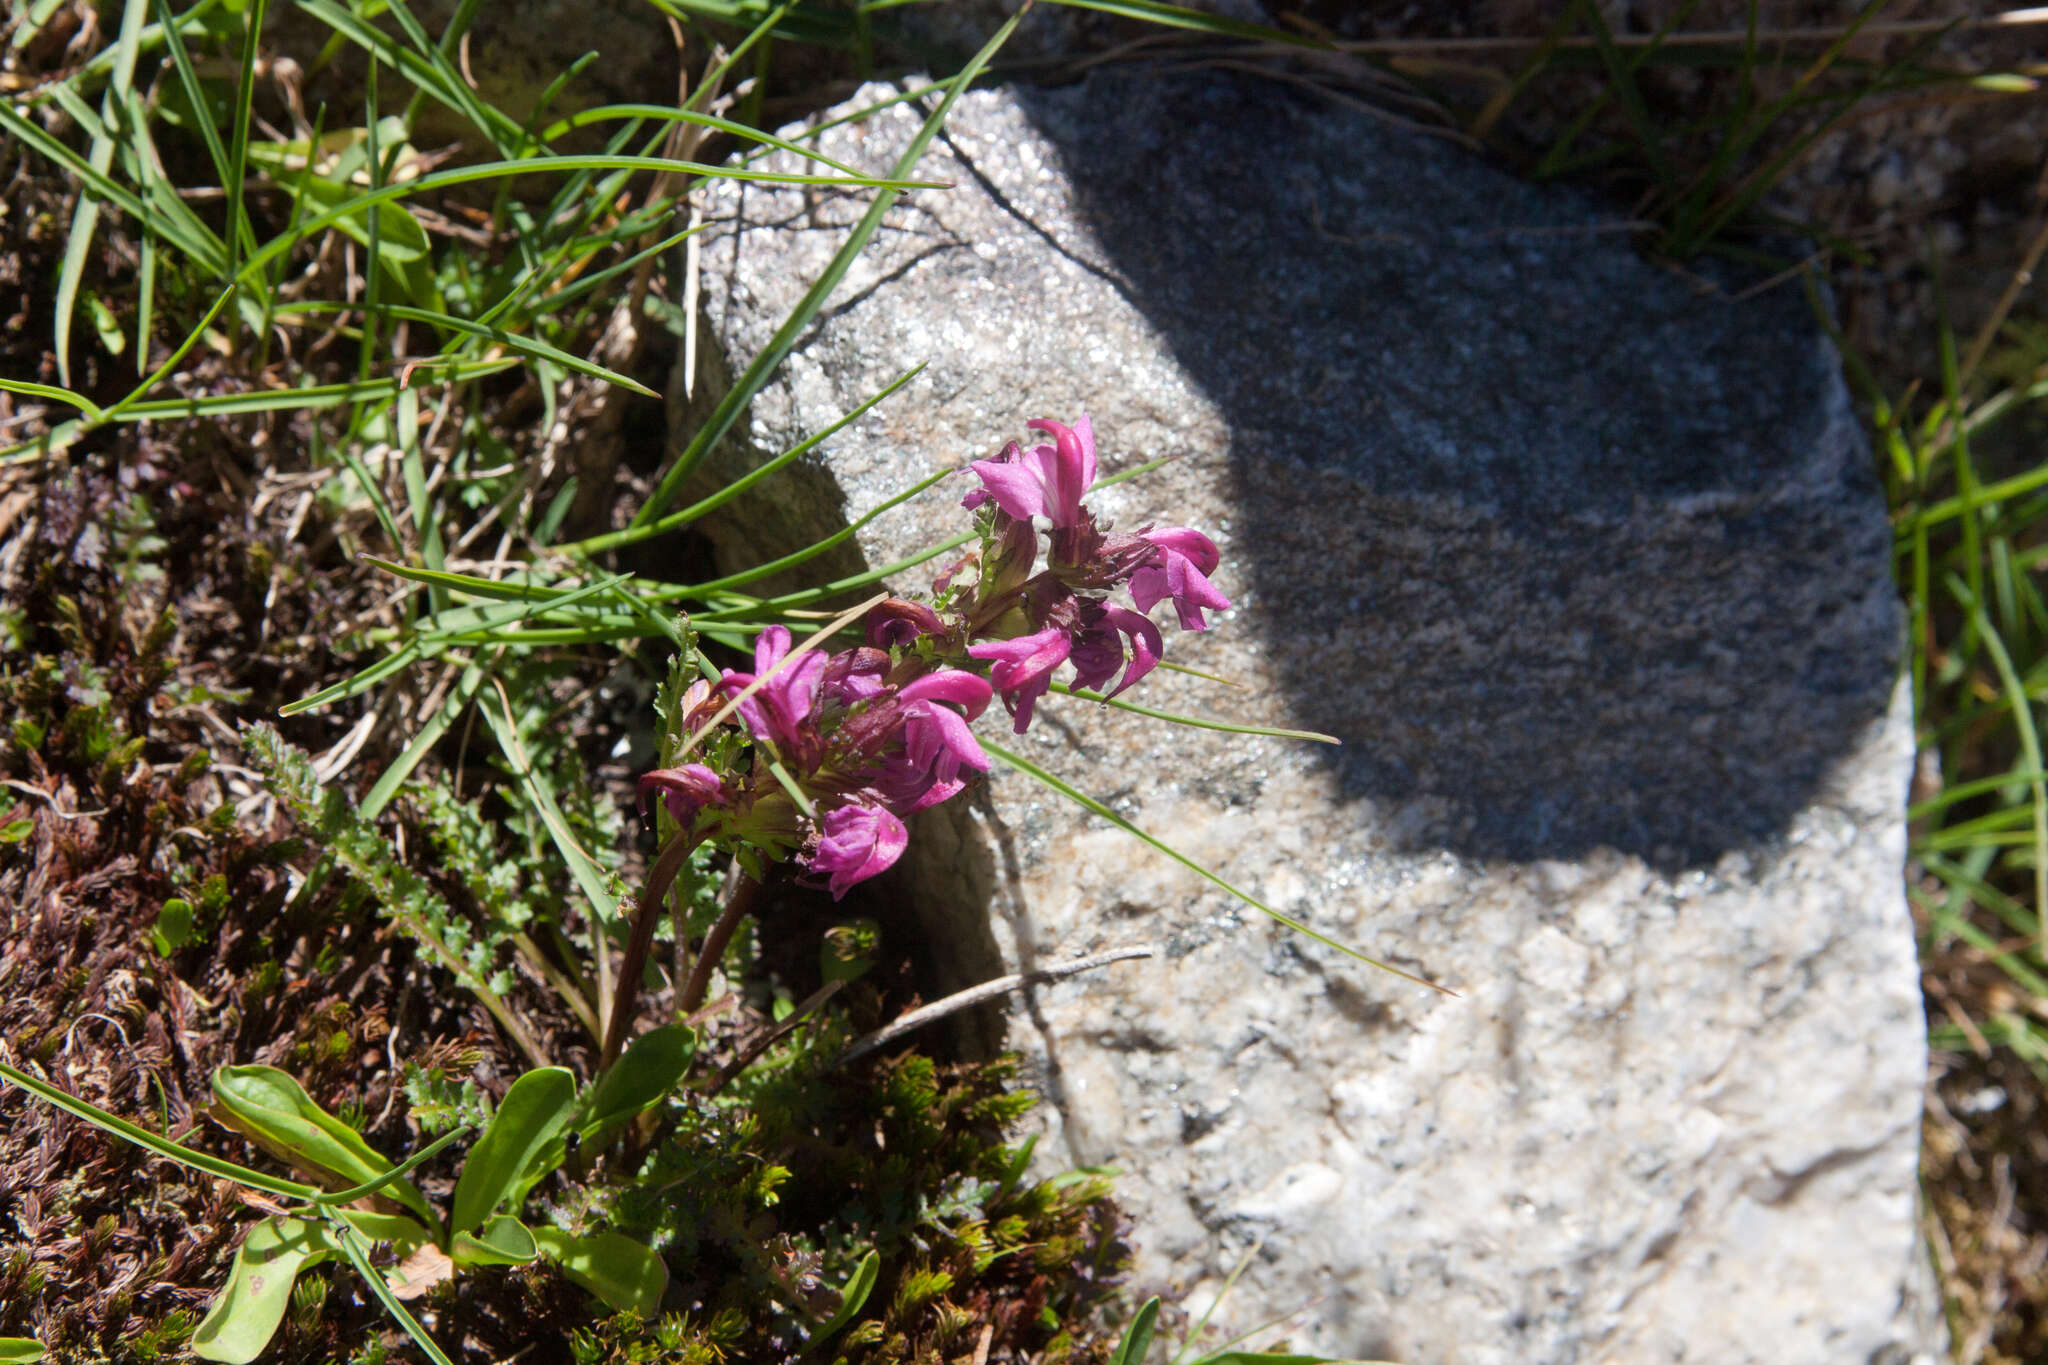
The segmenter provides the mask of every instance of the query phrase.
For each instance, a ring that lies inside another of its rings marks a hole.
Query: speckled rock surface
[[[1011,772],[927,822],[893,892],[921,909],[934,967],[955,979],[1131,942],[1158,943],[1161,956],[1038,992],[1007,1021],[1048,1096],[1044,1153],[1119,1167],[1139,1249],[1137,1284],[1200,1312],[1247,1249],[1260,1248],[1216,1320],[1235,1330],[1290,1312],[1298,1348],[1420,1362],[1906,1362],[1928,1347],[1912,1217],[1924,1032],[1900,873],[1910,729],[1892,690],[1900,630],[1887,576],[1888,530],[1834,360],[1795,286],[1740,300],[1635,256],[1604,205],[1510,180],[1454,149],[1250,80],[1130,73],[1059,90],[971,94],[918,172],[957,186],[901,204],[722,458],[730,468],[809,436],[919,360],[930,368],[722,535],[727,557],[759,556],[863,514],[925,473],[986,455],[1032,416],[1092,412],[1108,472],[1165,455],[1176,463],[1092,500],[1120,525],[1193,524],[1216,536],[1233,607],[1203,636],[1169,634],[1169,657],[1242,685],[1159,672],[1133,698],[1160,707],[1334,732],[1341,749],[1181,729],[1052,697],[1018,749],[1291,915],[1460,993],[1437,997],[1290,933]],[[858,200],[757,187],[726,190],[705,255],[708,330],[731,365],[755,353],[861,211]],[[882,565],[967,526],[955,482],[864,527],[858,555]],[[903,106],[823,138],[828,154],[881,169],[910,137],[917,115]]]

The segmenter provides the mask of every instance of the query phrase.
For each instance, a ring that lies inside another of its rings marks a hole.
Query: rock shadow
[[[1236,628],[1263,630],[1296,723],[1341,737],[1333,764],[1346,794],[1373,801],[1399,843],[1504,859],[1572,858],[1604,844],[1669,867],[1700,864],[1779,834],[1858,734],[1885,709],[1900,639],[1883,509],[1831,350],[1797,281],[1743,295],[1640,257],[1618,210],[1568,190],[1523,184],[1462,149],[1254,78],[1125,69],[1061,89],[1021,91],[1030,119],[1057,146],[1099,254],[1229,426]]]

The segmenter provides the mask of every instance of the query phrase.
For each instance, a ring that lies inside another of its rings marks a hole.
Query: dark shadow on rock
[[[1672,867],[1776,835],[1887,699],[1900,635],[1888,576],[1889,532],[1833,356],[1796,281],[1742,299],[1635,254],[1619,209],[1501,175],[1467,152],[1251,78],[1137,72],[1098,73],[1082,86],[1021,92],[1031,118],[1062,154],[1097,249],[1230,427],[1235,500],[1229,574],[1244,607],[1230,627],[1264,631],[1298,723],[1344,739],[1334,763],[1348,794],[1374,801],[1400,842],[1482,857],[1569,858],[1604,844]]]

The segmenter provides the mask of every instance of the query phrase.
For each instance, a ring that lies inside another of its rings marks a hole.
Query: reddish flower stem
[[[609,1068],[623,1049],[655,931],[666,895],[697,842],[686,831],[678,833],[663,849],[645,882],[615,984],[599,1067],[599,1071]]]
[[[708,991],[710,978],[739,923],[752,908],[761,890],[761,883],[741,873],[718,919],[707,934],[695,964],[678,1000],[678,1014],[689,1015],[700,1007]]]

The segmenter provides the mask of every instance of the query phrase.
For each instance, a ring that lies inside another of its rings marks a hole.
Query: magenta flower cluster
[[[757,638],[753,672],[726,670],[716,683],[698,683],[684,700],[685,729],[695,730],[733,696],[753,754],[751,765],[693,763],[649,773],[641,781],[642,799],[658,793],[682,829],[696,838],[733,838],[770,856],[791,858],[836,897],[894,864],[907,846],[906,817],[954,796],[991,763],[970,727],[998,693],[1022,734],[1062,664],[1077,688],[1120,693],[1154,669],[1163,654],[1163,637],[1146,612],[1170,598],[1182,630],[1204,630],[1204,612],[1230,606],[1210,581],[1220,556],[1207,536],[1180,526],[1115,534],[1083,505],[1099,467],[1090,423],[1085,414],[1071,427],[1046,419],[1028,424],[1053,439],[1026,451],[1013,441],[995,458],[971,465],[981,485],[962,501],[981,518],[982,547],[941,576],[929,601],[892,598],[872,609],[865,622],[866,644],[833,653],[794,651],[788,630],[772,625]],[[1118,586],[1127,589],[1132,607],[1109,600]]]

